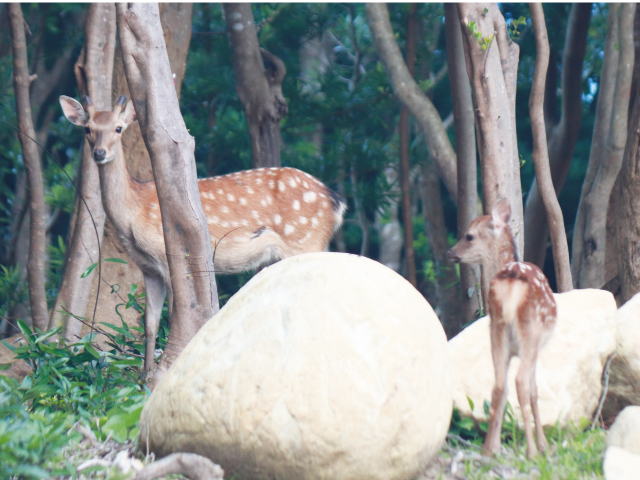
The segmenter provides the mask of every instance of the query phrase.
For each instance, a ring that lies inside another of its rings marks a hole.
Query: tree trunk
[[[401,271],[401,262],[403,242],[402,229],[398,217],[398,205],[396,201],[392,200],[386,208],[384,214],[378,209],[375,214],[375,221],[374,226],[378,233],[379,241],[379,250],[378,261],[389,268],[397,272]],[[394,168],[390,167],[385,169],[385,175],[387,184],[395,186],[390,193],[395,194],[399,193],[396,188],[397,182],[397,172]]]
[[[640,291],[640,136],[640,96],[637,90],[631,117],[620,176],[620,194],[617,211],[616,235],[618,254],[617,258],[618,274],[621,287],[621,296],[620,303],[623,304]]]
[[[227,30],[232,51],[234,76],[236,81],[236,90],[244,108],[252,143],[253,167],[277,167],[281,166],[280,153],[280,122],[288,112],[287,101],[282,94],[282,82],[286,74],[284,62],[274,55],[259,47],[253,14],[249,3],[224,3],[223,7],[227,23]]]
[[[405,256],[407,267],[407,279],[413,286],[417,288],[417,284],[415,258],[415,252],[413,246],[413,222],[411,208],[410,173],[409,150],[410,133],[409,126],[409,111],[406,106],[402,106],[400,114],[399,127],[400,153],[400,175],[402,196]],[[410,77],[414,79],[416,57],[415,50],[417,41],[415,30],[417,4],[413,3],[411,6],[407,22],[406,41],[406,62]]]
[[[582,118],[582,91],[581,87],[583,66],[590,20],[592,3],[573,4],[568,22],[562,64],[562,115],[559,123],[547,132],[550,168],[556,195],[560,193],[569,172]],[[545,209],[537,187],[535,178],[527,194],[524,229],[525,235],[525,244],[524,259],[541,267],[543,266],[549,232]]]
[[[462,326],[469,319],[461,318],[459,314],[460,296],[460,291],[457,287],[457,277],[454,266],[446,257],[449,246],[445,224],[440,188],[440,180],[437,169],[433,161],[429,160],[427,164],[423,165],[421,171],[421,192],[425,232],[434,257],[436,280],[436,296],[440,313],[439,317],[448,338],[451,338],[461,331]]]
[[[568,246],[563,217],[553,185],[550,171],[545,127],[544,110],[545,83],[549,61],[549,45],[543,9],[541,3],[530,3],[531,16],[536,42],[536,55],[534,75],[529,103],[529,108],[533,138],[533,162],[541,196],[546,210],[548,222],[551,230],[551,237],[558,292],[566,292],[572,290],[573,286],[571,275]]]
[[[103,258],[120,258],[127,261],[126,265],[118,263],[103,263],[102,268],[102,284],[97,311],[97,319],[120,326],[120,313],[128,326],[140,326],[142,316],[132,308],[126,310],[117,304],[126,303],[126,293],[130,291],[132,285],[137,285],[139,293],[145,289],[142,273],[121,245],[111,222],[107,219],[105,224],[102,248]],[[167,47],[171,69],[175,76],[174,81],[177,95],[180,99],[181,84],[184,77],[188,47],[190,41],[192,4],[162,3],[160,7],[160,18]],[[141,181],[153,180],[151,162],[141,134],[138,122],[130,125],[124,132],[122,141],[125,160],[129,174]],[[110,98],[114,101],[121,95],[130,95],[125,75],[121,49],[117,46],[114,64],[113,87]],[[93,313],[98,287],[98,279],[94,278],[85,317],[89,318]],[[111,293],[111,285],[115,285],[121,294]],[[88,327],[84,327],[83,333],[88,333]],[[99,337],[98,341],[99,345],[103,339]]]
[[[598,89],[598,95],[591,147],[588,167],[582,187],[580,202],[578,206],[574,228],[572,243],[572,275],[575,288],[581,288],[580,281],[582,266],[586,204],[585,200],[591,191],[597,173],[601,163],[606,142],[609,136],[609,132],[617,74],[619,51],[618,45],[619,37],[619,12],[620,4],[611,3],[609,6],[604,54],[601,77]]]
[[[98,168],[93,159],[90,146],[84,141],[80,178],[80,188],[84,201],[77,202],[76,222],[68,249],[67,261],[58,295],[50,319],[49,328],[62,325],[64,335],[70,340],[74,340],[80,335],[83,324],[75,318],[60,312],[67,311],[77,316],[84,316],[89,298],[94,274],[102,274],[100,266],[92,271],[87,277],[81,278],[82,273],[93,263],[99,261],[99,242],[102,242],[105,215],[102,203]],[[88,95],[97,111],[111,110],[111,89],[116,30],[115,17],[115,5],[106,3],[91,4],[86,26],[85,43],[74,68],[80,97]],[[93,313],[89,318],[93,320]]]
[[[499,198],[508,198],[512,211],[510,224],[519,252],[523,251],[523,238],[522,199],[519,163],[515,126],[515,94],[519,48],[517,44],[511,41],[504,19],[496,4],[458,4],[458,14],[461,21],[463,44],[474,100],[479,150],[480,154],[484,212],[489,213]],[[483,297],[485,298],[489,283],[497,273],[498,265],[485,265],[483,272]],[[475,22],[485,47],[484,50],[470,28],[470,22]]]
[[[474,115],[469,77],[467,73],[458,14],[455,4],[445,3],[444,7],[446,30],[446,36],[447,58],[453,108],[453,113],[455,132],[455,142],[457,162],[457,183],[458,187],[457,206],[457,236],[459,241],[466,231],[471,221],[476,218],[478,209],[477,182],[477,165]],[[461,298],[462,304],[462,313],[465,323],[474,319],[480,307],[481,302],[480,285],[480,267],[476,265],[460,264],[460,281],[463,294]]]
[[[580,274],[580,288],[600,288],[605,282],[606,223],[609,200],[615,182],[621,167],[627,135],[628,108],[634,60],[633,25],[636,4],[622,4],[618,10],[619,22],[618,32],[619,58],[617,68],[617,74],[608,136],[600,165],[591,189],[585,200],[585,216],[582,255],[582,268]]]
[[[392,29],[386,3],[368,3],[366,7],[366,15],[368,24],[375,41],[377,51],[384,66],[395,94],[418,122],[426,137],[430,157],[436,162],[441,176],[452,198],[457,202],[457,176],[456,157],[439,114],[433,104],[417,85],[403,59]]]
[[[195,142],[188,132],[181,115],[161,27],[158,4],[117,4],[119,38],[122,48],[126,76],[145,143],[150,154],[159,200],[172,289],[173,306],[170,321],[171,329],[164,355],[152,380],[156,383],[195,334],[219,309],[209,233],[199,194],[194,153]]]
[[[30,244],[27,271],[31,312],[33,326],[45,332],[48,322],[48,317],[45,287],[46,222],[42,173],[39,153],[35,144],[29,137],[34,138],[35,134],[31,113],[29,94],[29,88],[31,80],[28,69],[27,51],[24,27],[24,20],[20,4],[16,3],[9,6],[9,14],[11,26],[14,71],[13,76],[13,81],[16,103],[16,110],[20,131],[19,137],[21,144],[29,188],[30,230]]]

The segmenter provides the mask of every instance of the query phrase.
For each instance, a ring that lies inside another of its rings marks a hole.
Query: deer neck
[[[99,165],[101,190],[104,209],[108,217],[118,232],[122,235],[127,235],[139,209],[137,196],[132,187],[132,179],[127,170],[121,145],[117,145],[116,150],[116,154],[114,159],[110,162],[104,165]]]
[[[515,240],[508,225],[496,240],[493,254],[490,261],[486,262],[483,266],[484,273],[490,281],[494,278],[497,273],[501,270],[509,263],[520,260],[517,254]]]

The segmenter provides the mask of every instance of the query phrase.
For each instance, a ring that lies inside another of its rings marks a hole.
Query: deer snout
[[[455,247],[454,247],[449,250],[448,251],[446,255],[448,259],[454,262],[455,263],[459,263],[461,259],[455,250]]]
[[[94,160],[97,162],[103,161],[106,157],[106,150],[104,149],[95,149],[93,153]]]

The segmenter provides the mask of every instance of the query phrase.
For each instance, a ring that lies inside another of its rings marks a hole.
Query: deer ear
[[[70,97],[62,95],[59,99],[63,112],[65,116],[72,124],[81,126],[85,126],[89,119],[89,116],[80,103],[74,99]]]
[[[491,217],[492,223],[496,228],[500,228],[505,226],[508,222],[510,218],[511,213],[511,209],[507,199],[503,198],[498,201],[494,206],[491,213]]]
[[[137,121],[136,114],[132,99],[126,105],[125,109],[119,114],[124,122],[124,123],[128,125],[136,121]]]

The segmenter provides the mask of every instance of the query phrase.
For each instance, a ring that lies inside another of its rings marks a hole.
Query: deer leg
[[[145,298],[146,302],[145,315],[145,351],[144,370],[148,373],[154,365],[155,361],[154,355],[156,338],[159,326],[160,318],[164,301],[166,294],[166,286],[163,280],[160,276],[143,273],[145,285]]]
[[[547,442],[543,430],[538,407],[538,398],[536,376],[535,374],[536,370],[536,362],[534,361],[531,378],[531,403],[536,431],[536,442],[539,453],[545,453],[547,446]]]
[[[532,341],[535,339],[524,337],[521,342],[520,352],[521,360],[520,368],[516,377],[516,388],[519,402],[523,417],[527,447],[527,457],[530,459],[536,456],[537,451],[534,445],[533,432],[531,422],[531,411],[533,408],[532,402],[533,392],[531,388],[532,381],[532,373],[534,372],[537,353],[537,342]]]
[[[510,358],[509,347],[504,324],[494,324],[492,317],[491,332],[491,344],[495,375],[495,382],[492,393],[489,426],[483,449],[483,453],[488,456],[496,453],[500,450],[502,421],[507,399],[507,387],[506,383]]]

